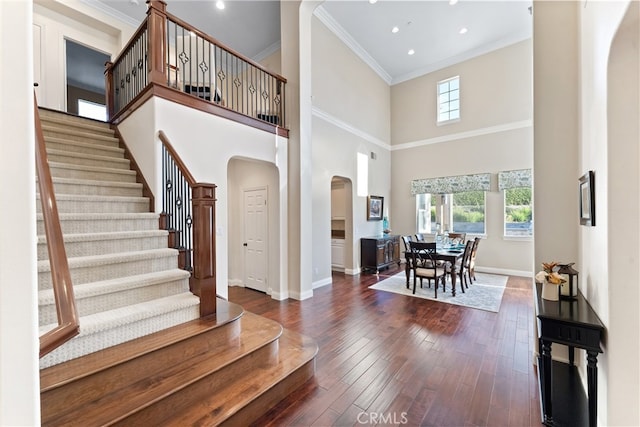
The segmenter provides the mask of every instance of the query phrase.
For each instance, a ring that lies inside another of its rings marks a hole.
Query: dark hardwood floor
[[[237,287],[229,288],[229,300],[243,306],[246,310],[280,322],[284,327],[314,338],[319,346],[315,377],[257,421],[257,426],[340,426],[369,425],[484,426],[537,426],[541,423],[536,370],[533,364],[534,323],[531,278],[509,277],[499,313],[495,313],[367,289],[374,283],[398,272],[392,269],[379,275],[367,274],[352,277],[334,272],[332,285],[314,290],[313,298],[303,301],[290,300],[279,302],[259,292]]]

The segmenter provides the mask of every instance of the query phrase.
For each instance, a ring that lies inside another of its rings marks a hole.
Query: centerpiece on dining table
[[[559,262],[551,262],[549,263],[542,263],[543,270],[537,273],[535,276],[536,281],[543,284],[542,295],[543,299],[554,301],[558,301],[560,294],[560,286],[567,280],[558,273],[560,266]]]

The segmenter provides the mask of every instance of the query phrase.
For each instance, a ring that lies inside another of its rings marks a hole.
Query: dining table
[[[452,296],[456,296],[457,266],[457,261],[463,258],[464,250],[464,244],[460,244],[456,245],[436,245],[436,259],[449,264],[449,269],[452,287]],[[411,266],[411,252],[407,250],[405,253],[405,262],[406,282],[408,288],[409,286]],[[461,289],[464,294],[464,284],[461,282]]]

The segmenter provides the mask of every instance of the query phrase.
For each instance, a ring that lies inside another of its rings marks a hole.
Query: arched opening
[[[229,161],[227,170],[228,184],[228,269],[229,285],[247,287],[271,295],[281,293],[280,248],[280,208],[279,175],[277,167],[273,163],[244,158],[234,157]]]

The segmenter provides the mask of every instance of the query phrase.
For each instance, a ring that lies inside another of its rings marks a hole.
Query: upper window
[[[460,99],[459,76],[458,76],[438,82],[437,86],[438,98],[438,105],[437,122],[440,124],[452,121],[456,121],[460,119]]]

